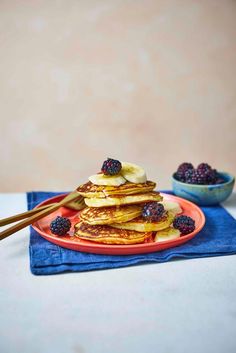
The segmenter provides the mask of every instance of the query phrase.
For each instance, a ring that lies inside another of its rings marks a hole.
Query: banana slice
[[[156,242],[160,242],[169,240],[179,238],[181,233],[180,232],[179,230],[172,227],[170,227],[163,230],[156,232],[156,234],[154,240]]]
[[[90,182],[91,182],[96,185],[113,186],[119,186],[126,183],[126,180],[120,175],[109,176],[102,174],[96,174],[94,175],[93,175],[88,178]]]
[[[147,180],[146,174],[144,169],[141,167],[137,165],[125,162],[121,162],[122,164],[121,175],[128,181],[134,183],[145,183]]]
[[[170,211],[175,215],[182,213],[182,209],[178,203],[177,202],[169,201],[163,201],[161,202],[160,202],[164,207],[166,211]]]

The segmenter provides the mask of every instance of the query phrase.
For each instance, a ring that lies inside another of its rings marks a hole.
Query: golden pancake
[[[101,225],[106,224],[126,222],[135,218],[140,215],[141,215],[142,209],[140,206],[132,205],[128,205],[124,206],[102,207],[98,208],[98,207],[89,208],[91,207],[87,207],[82,211],[80,212],[80,216],[79,216],[82,221],[91,225]]]
[[[114,223],[110,225],[115,228],[122,229],[131,230],[141,232],[149,232],[162,230],[168,228],[172,223],[174,219],[174,214],[170,212],[166,212],[166,214],[160,221],[154,222],[149,221],[145,220],[146,219],[141,216],[140,216],[128,222],[125,222],[120,224],[118,223]]]
[[[152,191],[154,192],[150,192],[143,194],[127,195],[117,195],[114,197],[109,196],[105,198],[85,198],[85,202],[88,207],[102,207],[117,206],[129,204],[136,204],[148,202],[153,201],[160,201],[163,199],[161,195],[157,192]]]
[[[137,184],[133,183],[127,181],[125,184],[118,186],[108,186],[96,185],[92,183],[90,181],[78,187],[77,190],[79,194],[87,198],[106,198],[107,196],[120,195],[129,195],[133,194],[144,193],[152,191],[156,186],[156,183],[149,181],[142,183]]]
[[[74,235],[81,239],[87,240],[99,243],[112,244],[124,244],[129,245],[131,244],[142,243],[151,237],[152,233],[149,232],[143,233],[130,230],[124,230],[114,228],[107,225],[100,225],[94,226],[81,222],[80,222],[75,225],[75,233]]]

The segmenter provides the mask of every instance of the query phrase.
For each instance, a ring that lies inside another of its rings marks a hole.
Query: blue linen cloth
[[[43,238],[31,227],[30,230],[30,243],[29,247],[30,255],[30,264],[31,272],[36,275],[45,275],[54,274],[71,271],[73,272],[124,267],[127,266],[145,263],[165,262],[174,259],[185,259],[205,257],[236,254],[236,220],[221,206],[213,207],[201,207],[206,217],[206,225],[198,235],[188,242],[180,246],[158,252],[154,252],[146,254],[128,255],[102,255],[79,252],[63,248],[49,242]],[[62,193],[44,192],[27,192],[28,209],[31,209],[44,200]]]

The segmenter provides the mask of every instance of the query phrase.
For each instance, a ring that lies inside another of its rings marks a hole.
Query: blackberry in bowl
[[[229,197],[233,190],[235,180],[234,176],[228,173],[218,171],[206,163],[202,163],[197,166],[197,168],[191,167],[186,167],[193,165],[190,163],[182,163],[172,177],[172,184],[173,190],[176,195],[189,200],[199,205],[205,206],[209,206],[218,204],[224,201]],[[180,167],[184,164],[185,166],[185,170],[184,174],[179,174],[178,170],[183,171]]]
[[[178,180],[184,182],[186,181],[186,172],[190,172],[194,170],[194,168],[192,164],[187,162],[185,162],[181,164],[178,168],[175,174],[176,174],[177,181]]]

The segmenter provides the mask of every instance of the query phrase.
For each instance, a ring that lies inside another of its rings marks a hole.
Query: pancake
[[[77,188],[78,193],[83,196],[87,198],[104,198],[108,196],[119,195],[129,195],[133,194],[144,193],[152,191],[156,186],[156,183],[152,182],[153,181],[148,181],[144,183],[135,184],[127,181],[125,184],[118,186],[106,186],[96,185],[92,183],[90,181],[86,183],[81,185]]]
[[[172,223],[174,219],[174,214],[170,212],[166,212],[166,214],[160,221],[156,222],[150,222],[146,220],[141,216],[138,217],[128,222],[125,222],[120,224],[118,223],[114,223],[110,225],[115,228],[122,229],[131,230],[141,232],[149,232],[162,230],[168,228]]]
[[[123,230],[114,228],[107,225],[100,225],[94,226],[81,222],[80,222],[75,225],[75,236],[81,239],[95,242],[99,243],[112,244],[123,244],[128,245],[133,244],[142,243],[151,237],[153,233],[147,232],[143,233],[130,230]]]
[[[88,207],[102,207],[117,206],[129,204],[136,204],[148,202],[153,201],[160,201],[163,199],[161,195],[157,192],[152,191],[154,192],[149,192],[144,194],[126,195],[117,195],[114,197],[109,196],[105,198],[85,198],[85,202]]]
[[[141,214],[142,210],[143,209],[139,206],[133,205],[128,205],[124,206],[120,206],[116,207],[117,206],[109,207],[92,207],[94,208],[87,207],[83,210],[81,211],[79,216],[82,221],[88,224],[93,225],[101,225],[106,224],[126,222],[131,220],[135,218]]]

